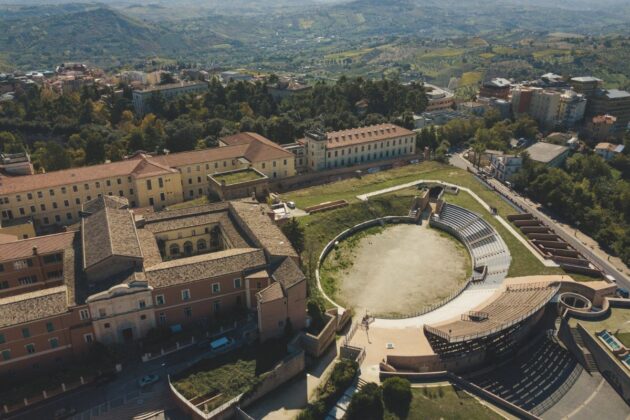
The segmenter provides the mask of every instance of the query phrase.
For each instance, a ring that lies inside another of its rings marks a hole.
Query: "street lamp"
[[[578,230],[580,225],[580,221],[576,221],[575,236],[576,238],[577,236]]]

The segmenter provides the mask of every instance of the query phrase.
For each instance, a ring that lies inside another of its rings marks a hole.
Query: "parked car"
[[[626,289],[622,288],[618,288],[617,290],[617,294],[621,297],[626,298],[626,299],[630,297],[630,292]]]
[[[222,337],[215,340],[211,341],[210,345],[211,351],[216,352],[220,352],[225,350],[232,346],[234,344],[234,340],[226,337]]]
[[[138,384],[141,388],[150,385],[159,381],[159,376],[154,374],[150,374],[144,376],[138,380]]]
[[[60,408],[54,412],[53,417],[55,420],[59,420],[68,418],[76,414],[77,410],[74,408]]]
[[[296,208],[296,204],[292,201],[287,201],[289,202],[286,202],[287,207],[291,208],[289,209],[294,209]]]

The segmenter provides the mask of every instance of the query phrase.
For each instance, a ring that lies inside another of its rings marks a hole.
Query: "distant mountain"
[[[178,56],[183,52],[197,47],[180,36],[163,27],[133,19],[109,8],[83,6],[77,10],[35,18],[28,17],[9,19],[4,22],[5,28],[0,34],[0,49],[8,61],[18,66],[38,63],[38,67],[51,67],[63,61],[84,61],[106,68],[115,67],[121,64],[140,60],[156,55]],[[227,42],[222,37],[214,35],[211,31],[206,34],[205,42],[209,45]]]

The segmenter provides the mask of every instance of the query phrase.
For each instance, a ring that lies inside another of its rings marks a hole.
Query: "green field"
[[[317,296],[318,292],[314,284],[314,267],[323,247],[340,232],[363,221],[388,215],[406,215],[410,207],[412,197],[415,193],[412,187],[380,196],[373,197],[367,202],[360,202],[355,196],[422,179],[446,181],[472,190],[489,205],[496,208],[499,215],[505,219],[507,215],[515,213],[514,209],[494,192],[479,182],[468,172],[451,166],[432,162],[420,163],[364,176],[360,179],[354,178],[286,193],[282,195],[283,200],[294,201],[301,208],[329,201],[345,199],[350,203],[348,207],[306,216],[299,219],[305,230],[306,250],[303,259],[309,270],[311,292]],[[445,194],[446,201],[469,209],[481,215],[499,232],[510,250],[512,261],[508,276],[512,277],[534,275],[566,274],[562,269],[555,267],[546,267],[515,237],[471,196],[462,190],[458,195]],[[337,286],[333,277],[323,272],[321,277],[322,287],[329,296],[335,296]],[[577,281],[589,281],[593,278],[577,275],[571,275]]]
[[[213,178],[219,182],[225,181],[226,185],[231,185],[244,182],[256,180],[262,178],[260,174],[255,171],[251,170],[241,170],[243,171],[238,171],[227,173],[212,175]]]
[[[502,419],[503,417],[481,403],[475,398],[469,394],[452,386],[444,386],[440,387],[412,388],[412,399],[409,411],[406,419],[411,420],[420,419],[425,420],[436,419],[489,420]],[[398,417],[391,413],[387,413],[386,418],[397,419]]]

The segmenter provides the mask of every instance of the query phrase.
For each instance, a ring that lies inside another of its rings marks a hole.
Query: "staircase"
[[[599,371],[597,363],[588,348],[584,344],[583,339],[578,329],[571,328],[571,333],[582,354],[583,354],[586,365],[585,368],[590,373],[597,372]]]

